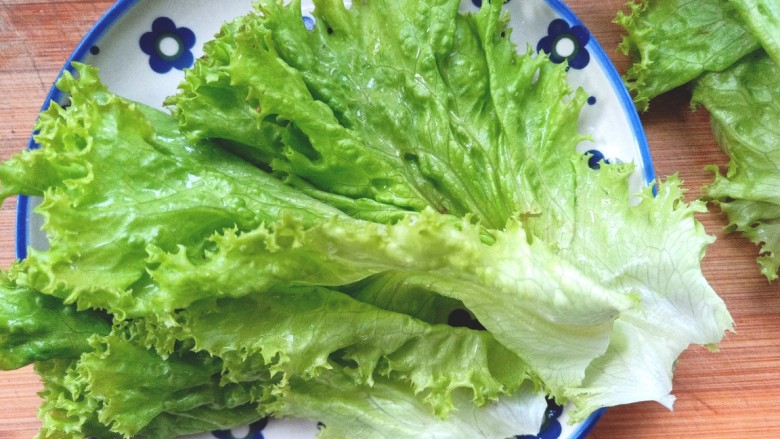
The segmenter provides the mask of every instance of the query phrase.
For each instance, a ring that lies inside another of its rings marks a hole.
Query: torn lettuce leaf
[[[742,57],[760,48],[759,41],[744,22],[732,0],[637,0],[628,3],[628,11],[619,11],[615,20],[627,32],[618,48],[632,59],[632,64],[623,77],[639,110],[647,110],[652,99],[665,92],[686,84],[705,72],[722,71]]]
[[[704,189],[706,195],[714,200],[728,217],[731,229],[740,232],[760,247],[761,256],[757,259],[762,273],[770,280],[776,279],[780,261],[780,128],[777,123],[780,117],[780,68],[765,54],[760,52],[747,58],[721,73],[705,75],[695,83],[692,103],[704,106],[710,113],[712,127],[718,142],[729,157],[728,169],[724,175],[715,167],[710,168],[716,173],[715,180]]]

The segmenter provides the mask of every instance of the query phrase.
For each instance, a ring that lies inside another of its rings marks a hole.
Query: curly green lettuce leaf
[[[190,143],[178,130],[178,123],[170,116],[111,94],[100,81],[95,67],[77,65],[79,80],[66,72],[57,86],[70,95],[71,106],[63,108],[54,103],[40,117],[36,139],[42,148],[23,152],[0,166],[0,181],[3,197],[18,193],[43,196],[43,202],[36,211],[45,219],[43,229],[52,246],[47,250],[32,250],[22,266],[19,282],[83,308],[106,309],[120,317],[149,314],[157,309],[146,272],[146,246],[150,244],[173,250],[178,245],[186,246],[193,255],[203,251],[203,242],[214,232],[226,227],[252,229],[267,221],[274,221],[284,212],[310,224],[320,218],[338,216],[340,212],[285,185],[253,166],[206,142]]]
[[[435,291],[463,302],[496,338],[521,355],[540,373],[547,384],[558,390],[563,382],[580,379],[587,364],[606,350],[613,320],[621,311],[633,305],[632,298],[604,288],[579,269],[559,258],[540,240],[529,245],[525,231],[517,225],[499,235],[494,246],[483,245],[479,239],[478,228],[465,225],[459,229],[428,209],[418,218],[388,226],[367,222],[342,223],[334,221],[307,230],[294,221],[277,224],[273,230],[264,229],[242,234],[228,233],[214,237],[218,252],[196,261],[188,259],[185,252],[151,254],[156,267],[150,274],[163,291],[187,291],[192,295],[204,295],[211,291],[245,295],[288,283],[330,285],[334,286],[348,284],[385,271],[399,271],[425,275]],[[254,263],[252,280],[238,268]]]
[[[35,363],[35,371],[41,378],[43,389],[39,394],[42,398],[42,402],[38,410],[38,416],[42,423],[41,427],[35,437],[37,439],[81,439],[85,437],[97,437],[109,439],[121,438],[119,434],[113,432],[99,421],[97,413],[100,404],[96,399],[89,396],[83,380],[79,379],[75,369],[77,358],[60,358]]]
[[[713,240],[693,215],[705,211],[705,205],[698,201],[686,204],[680,180],[674,175],[658,185],[656,194],[650,187],[643,189],[636,206],[622,202],[629,194],[621,173],[603,166],[578,192],[578,234],[571,248],[564,251],[565,257],[578,262],[578,266],[600,280],[609,290],[637,293],[640,306],[629,308],[616,318],[607,352],[588,365],[582,384],[567,391],[567,395],[577,406],[571,415],[573,419],[583,419],[598,408],[647,400],[657,401],[671,408],[674,398],[671,394],[673,366],[680,353],[692,343],[713,347],[734,324],[725,304],[708,283],[701,270],[701,262],[707,247]]]
[[[571,179],[541,189],[546,180],[561,179],[560,163],[583,137],[575,130],[585,95],[583,91],[571,92],[565,83],[566,69],[541,56],[517,53],[499,3],[487,4],[475,15],[458,13],[459,0],[424,1],[356,3],[347,9],[341,1],[315,1],[315,28],[308,30],[301,19],[300,2],[285,6],[276,1],[260,2],[259,12],[230,24],[205,49],[208,56],[188,72],[179,94],[168,100],[185,131],[199,138],[212,136],[257,149],[268,167],[288,182],[324,200],[336,193],[365,203],[379,203],[391,211],[422,210],[425,206],[457,216],[472,214],[487,228],[501,228],[516,212],[538,213],[559,228],[563,222],[549,206],[569,200],[558,191],[570,190]],[[244,132],[226,126],[236,112],[247,122],[256,121],[251,141]],[[348,214],[363,219],[378,220],[352,208]],[[275,136],[263,136],[272,127]]]
[[[497,342],[489,332],[439,325],[431,325],[403,314],[383,310],[353,299],[335,290],[318,287],[285,287],[270,292],[234,299],[220,299],[216,303],[200,302],[177,314],[176,319],[180,326],[175,335],[178,340],[193,344],[196,351],[205,351],[224,360],[223,379],[228,382],[251,382],[263,373],[278,386],[277,392],[285,394],[285,386],[292,380],[310,380],[335,367],[343,368],[357,386],[372,385],[379,375],[397,381],[407,383],[426,410],[444,418],[454,409],[453,391],[469,391],[474,406],[480,406],[499,397],[515,393],[526,380],[542,387],[525,362],[516,354]]]
[[[408,420],[406,428],[436,428],[443,425],[453,432],[471,417],[493,416],[509,409],[519,418],[506,419],[503,426],[518,435],[538,431],[546,401],[540,385],[520,358],[493,339],[488,332],[423,323],[402,314],[377,309],[332,290],[297,287],[281,292],[196,304],[176,315],[176,324],[138,321],[121,323],[110,335],[90,339],[92,350],[71,363],[42,364],[40,372],[46,382],[44,427],[48,437],[71,437],[70,432],[107,437],[135,437],[165,438],[187,433],[232,427],[267,415],[307,417],[318,420],[362,410],[363,401],[341,402],[343,410],[335,413],[323,401],[307,403],[305,410],[285,411],[309,395],[310,388],[334,375],[341,377],[338,391],[343,395],[382,394],[382,385],[397,389],[395,406],[384,417],[366,416],[359,421],[361,426],[384,432],[390,427],[383,423],[389,415]],[[175,338],[167,350],[154,345],[158,339]]]
[[[728,0],[741,15],[745,24],[750,28],[753,34],[760,42],[763,48],[772,59],[776,65],[780,66],[780,3],[775,0]]]
[[[570,398],[582,406],[582,416],[611,401],[658,400],[670,405],[671,367],[677,355],[691,343],[714,344],[732,324],[728,311],[701,274],[700,261],[711,239],[692,215],[703,208],[700,204],[685,205],[677,179],[670,179],[655,198],[648,187],[638,205],[632,207],[627,187],[628,167],[604,165],[599,173],[589,169],[584,158],[574,159],[579,179],[575,217],[577,232],[567,248],[554,247],[525,233],[522,218],[511,221],[506,229],[494,232],[495,242],[487,245],[479,240],[479,227],[465,222],[458,228],[430,209],[419,216],[390,225],[356,221],[333,221],[308,228],[293,219],[245,233],[228,232],[213,236],[214,250],[205,258],[191,260],[183,250],[175,253],[150,250],[155,267],[150,274],[163,291],[185,291],[194,295],[225,291],[244,295],[286,284],[346,285],[378,274],[397,276],[404,272],[420,283],[424,277],[432,291],[462,302],[497,340],[520,355],[542,379],[553,396],[562,400]],[[251,279],[237,267],[251,267]],[[641,350],[640,357],[626,346]]]
[[[221,360],[205,354],[197,354],[183,349],[163,358],[128,335],[127,327],[119,327],[107,336],[95,336],[90,341],[92,350],[76,360],[59,359],[36,363],[36,372],[40,374],[44,383],[44,401],[39,411],[43,423],[38,438],[65,438],[82,439],[86,436],[104,438],[119,438],[146,437],[152,439],[163,439],[210,430],[232,428],[257,420],[265,416],[251,398],[250,386],[231,384],[223,385],[220,381]]]
[[[713,182],[704,189],[706,194],[718,203],[729,219],[731,229],[739,231],[760,247],[761,256],[757,259],[762,273],[770,280],[776,279],[780,261],[780,128],[777,123],[780,117],[780,68],[765,54],[759,53],[743,60],[724,72],[704,76],[695,83],[692,101],[705,107],[710,113],[712,127],[718,142],[729,157],[728,169],[725,174],[713,169],[717,173]]]
[[[615,21],[627,31],[619,47],[622,52],[631,57],[633,64],[625,74],[624,79],[635,100],[637,107],[646,111],[650,100],[663,93],[685,84],[706,72],[721,71],[742,57],[760,48],[759,41],[742,19],[734,4],[729,0],[637,0],[629,3],[627,12],[619,11]]]
[[[0,370],[13,370],[35,362],[59,358],[77,358],[84,352],[91,350],[87,339],[94,334],[106,335],[110,332],[111,326],[109,318],[101,313],[90,311],[77,311],[75,306],[63,304],[62,300],[42,294],[29,288],[15,284],[13,268],[8,272],[0,272]]]
[[[93,340],[95,350],[83,356],[76,365],[76,371],[79,377],[85,381],[88,394],[99,402],[98,420],[113,431],[130,437],[143,432],[150,425],[154,428],[155,421],[161,417],[180,417],[177,434],[190,433],[236,426],[259,419],[262,415],[252,403],[249,389],[245,386],[221,383],[222,362],[219,358],[183,350],[175,352],[163,359],[153,350],[149,349],[127,336],[119,327],[115,333],[107,337]],[[207,414],[215,411],[218,416]]]

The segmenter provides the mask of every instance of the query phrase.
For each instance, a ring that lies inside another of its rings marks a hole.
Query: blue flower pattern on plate
[[[548,25],[548,34],[538,41],[537,48],[537,52],[544,52],[548,54],[551,60],[556,63],[568,62],[568,66],[575,69],[581,69],[588,65],[591,56],[585,47],[590,39],[590,32],[583,25],[578,25],[570,26],[564,19],[555,19]]]
[[[610,160],[606,158],[602,152],[594,149],[587,150],[585,154],[589,156],[588,161],[588,166],[592,169],[597,170],[600,168],[602,160],[606,164],[610,164]]]
[[[177,27],[173,20],[167,17],[157,17],[152,24],[152,30],[143,34],[139,41],[140,49],[149,56],[149,64],[153,71],[162,74],[169,72],[173,68],[180,70],[190,67],[194,64],[194,56],[191,50],[194,46],[196,41],[194,32],[186,27]]]
[[[562,432],[562,427],[558,419],[563,412],[563,407],[555,403],[551,398],[546,401],[548,405],[540,432],[536,435],[527,435],[515,436],[515,439],[558,439]]]
[[[305,15],[302,17],[304,25],[305,26],[307,30],[313,30],[316,22],[314,18],[310,16]]]
[[[220,439],[264,439],[264,434],[263,436],[262,430],[266,427],[268,422],[268,418],[267,417],[253,423],[249,427],[249,431],[246,435],[241,437],[237,437],[229,430],[221,430],[213,431],[212,434],[215,438]]]

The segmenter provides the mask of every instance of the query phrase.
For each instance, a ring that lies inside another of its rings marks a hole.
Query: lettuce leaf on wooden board
[[[723,70],[744,56],[760,48],[759,41],[742,19],[735,6],[728,0],[640,0],[627,3],[628,11],[618,11],[615,22],[624,28],[627,32],[618,48],[633,61],[624,78],[639,110],[646,110],[654,97],[685,84],[706,72]]]
[[[705,194],[715,200],[728,217],[731,229],[742,233],[761,248],[761,255],[758,259],[763,274],[770,280],[776,279],[780,261],[780,124],[780,68],[765,53],[756,53],[722,72],[705,75],[695,82],[692,102],[704,106],[710,112],[712,127],[718,142],[730,158],[726,174],[720,173],[716,167],[711,167],[716,174],[715,180],[704,189]]]
[[[692,1],[662,0],[632,3],[630,15],[620,11],[616,20],[628,33],[621,46],[625,53],[637,58],[625,76],[628,87],[634,91],[637,107],[646,110],[650,100],[657,95],[683,84],[691,84],[693,89],[692,106],[702,105],[710,112],[712,128],[717,141],[730,158],[727,174],[721,175],[715,166],[710,166],[717,174],[714,182],[706,187],[703,192],[718,203],[729,218],[729,230],[740,232],[762,248],[758,261],[762,273],[770,280],[776,279],[780,261],[777,251],[780,247],[780,226],[775,224],[778,218],[776,193],[780,183],[780,176],[777,172],[780,161],[780,133],[777,122],[779,114],[777,103],[780,99],[777,77],[780,72],[780,3],[773,0],[696,0]]]

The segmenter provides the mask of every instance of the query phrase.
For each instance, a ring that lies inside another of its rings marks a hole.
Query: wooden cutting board
[[[780,292],[777,283],[771,285],[759,274],[755,260],[757,248],[737,235],[723,235],[724,218],[715,211],[698,216],[707,230],[718,238],[709,248],[703,262],[704,274],[726,302],[736,322],[736,333],[728,333],[717,354],[698,347],[687,350],[680,358],[674,379],[675,409],[671,412],[655,403],[641,403],[609,409],[590,435],[595,439],[618,438],[686,438],[780,437]],[[85,33],[112,3],[104,0],[0,0],[0,160],[25,148],[37,113],[62,64]],[[712,176],[703,166],[710,164],[724,165],[728,162],[713,139],[706,111],[690,112],[688,105],[689,96],[685,90],[679,90],[657,99],[648,113],[642,115],[657,174],[661,178],[678,172],[689,191],[687,199],[694,199]],[[42,387],[29,367],[18,371],[0,372],[0,439],[31,438],[39,426],[35,413],[39,400],[35,393]],[[622,73],[629,62],[615,50],[620,38],[620,29],[611,22],[624,0],[570,0],[569,5],[589,28]],[[0,211],[0,266],[8,267],[14,258],[15,200],[7,200]]]

